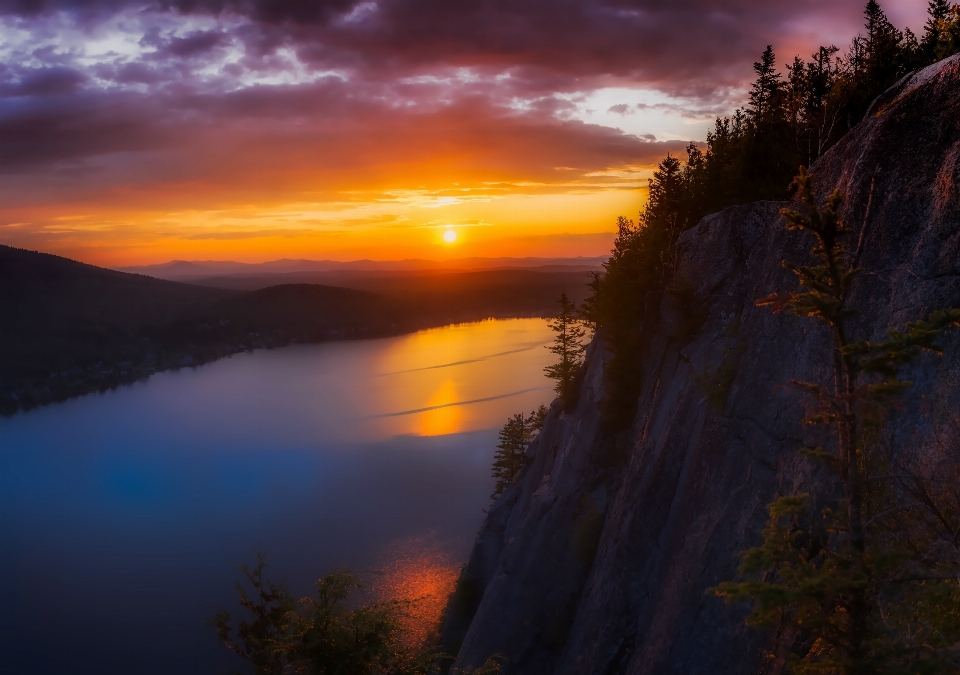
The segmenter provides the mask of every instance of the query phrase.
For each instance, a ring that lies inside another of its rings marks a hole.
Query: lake
[[[208,673],[238,666],[205,621],[220,609],[235,610],[239,563],[255,561],[256,549],[267,551],[268,577],[285,580],[297,596],[310,594],[315,579],[343,565],[372,579],[371,597],[421,597],[412,631],[425,631],[439,612],[469,552],[493,486],[490,469],[498,431],[508,416],[550,402],[554,394],[542,370],[553,357],[543,346],[553,337],[543,319],[488,320],[378,340],[301,345],[236,355],[198,368],[160,373],[143,382],[0,419],[0,673]]]

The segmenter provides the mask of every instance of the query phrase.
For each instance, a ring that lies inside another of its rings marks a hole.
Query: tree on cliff
[[[630,421],[638,393],[641,345],[645,331],[644,314],[677,280],[672,278],[674,245],[680,233],[697,225],[701,218],[734,205],[767,199],[786,200],[797,165],[810,166],[862,118],[873,100],[905,74],[960,51],[960,7],[945,0],[930,0],[929,19],[920,43],[909,30],[894,27],[876,0],[868,0],[864,8],[864,29],[844,52],[834,45],[822,46],[807,61],[797,55],[788,63],[786,79],[777,71],[774,48],[768,45],[754,66],[755,78],[747,105],[727,118],[717,118],[704,146],[690,143],[685,164],[670,154],[662,161],[649,184],[649,199],[636,221],[620,216],[617,221],[618,233],[603,275],[590,282],[591,295],[584,303],[589,321],[601,331],[611,354],[606,369],[607,395],[601,403],[605,429],[616,432]]]
[[[805,423],[824,427],[828,444],[801,452],[825,466],[834,478],[815,482],[812,493],[783,496],[769,505],[770,517],[760,546],[744,552],[741,573],[754,577],[738,583],[724,582],[712,591],[731,600],[753,601],[749,623],[780,626],[795,640],[790,662],[793,672],[847,675],[956,672],[960,666],[960,512],[941,496],[945,485],[960,494],[960,484],[914,471],[904,460],[912,450],[880,442],[893,400],[911,385],[897,376],[901,369],[925,351],[941,352],[934,340],[943,329],[960,323],[960,310],[934,312],[927,320],[908,324],[903,331],[889,331],[886,341],[872,342],[852,336],[850,293],[852,283],[862,274],[859,261],[864,241],[862,230],[858,242],[839,217],[842,196],[835,190],[822,210],[816,206],[810,175],[802,171],[797,179],[804,205],[803,211],[782,209],[790,228],[814,234],[814,265],[783,264],[798,276],[802,291],[768,296],[757,304],[819,320],[829,328],[833,345],[822,355],[833,376],[830,383],[794,382],[811,399]]]
[[[563,292],[558,302],[560,309],[557,317],[551,320],[548,325],[556,335],[552,344],[546,347],[560,359],[557,363],[547,366],[544,370],[548,377],[557,381],[555,391],[567,405],[575,398],[574,379],[582,361],[586,346],[582,343],[586,333],[583,323],[576,310],[576,306]]]
[[[928,19],[924,27],[924,33],[919,43],[923,61],[932,62],[945,58],[960,51],[960,5],[952,5],[946,0],[930,0],[928,7]]]
[[[602,332],[611,355],[605,367],[606,394],[601,406],[605,426],[613,431],[622,428],[630,418],[639,392],[641,353],[639,342],[648,297],[658,295],[671,283],[675,261],[674,245],[677,238],[700,215],[685,197],[691,172],[676,158],[668,155],[660,164],[649,182],[649,198],[636,223],[625,217],[618,218],[616,236],[610,257],[604,264],[605,274],[594,278],[590,285],[593,294],[582,304],[587,320]],[[693,145],[691,152],[700,153]]]
[[[515,414],[509,418],[499,433],[499,442],[494,458],[492,475],[496,480],[495,488],[491,496],[494,500],[505,488],[515,481],[525,461],[525,452],[531,441],[536,434],[542,427],[548,411],[546,407],[542,405],[526,416],[522,413]]]

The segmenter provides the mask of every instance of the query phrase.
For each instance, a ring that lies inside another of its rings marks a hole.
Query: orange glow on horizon
[[[517,188],[507,191],[483,184],[470,188],[456,185],[449,189],[372,191],[367,189],[340,195],[337,201],[279,203],[263,195],[256,202],[237,203],[232,199],[198,198],[193,208],[165,211],[148,202],[163,200],[126,195],[85,202],[39,204],[9,209],[3,214],[7,224],[0,229],[0,243],[61,255],[92,264],[109,267],[163,263],[172,260],[230,260],[252,263],[288,258],[345,261],[362,259],[379,260],[421,259],[436,260],[465,257],[566,257],[606,255],[612,246],[617,215],[634,217],[644,202],[646,190],[635,184],[622,188]]]
[[[7,175],[0,187],[0,243],[48,252],[107,267],[163,263],[172,260],[231,260],[254,263],[280,259],[349,260],[447,259],[457,257],[566,257],[603,255],[610,251],[619,214],[635,218],[644,201],[647,180],[666,151],[682,149],[682,141],[646,142],[611,128],[546,120],[467,105],[442,108],[433,113],[379,115],[351,121],[340,132],[327,129],[324,116],[301,123],[227,126],[215,132],[188,130],[160,152],[103,155],[95,170],[60,173],[53,170]],[[448,230],[456,235],[455,241],[444,240]]]

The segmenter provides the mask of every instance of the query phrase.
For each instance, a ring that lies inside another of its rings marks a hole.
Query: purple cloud
[[[407,161],[384,151],[427,157],[461,157],[455,168],[490,180],[508,175],[517,181],[568,181],[555,167],[575,167],[577,175],[655,160],[665,152],[681,150],[682,142],[658,143],[652,133],[631,134],[583,123],[579,106],[590,93],[612,87],[652,90],[672,102],[600,107],[618,115],[646,107],[692,118],[734,107],[760,50],[772,41],[783,63],[794,53],[810,53],[820,42],[851,38],[860,25],[860,5],[824,0],[725,0],[457,0],[45,0],[0,0],[0,172],[11,178],[0,200],[46,199],[138,185],[220,184],[233,175],[244,184],[266,165],[283,176],[288,161],[303,168],[327,158],[317,171],[336,183],[330,164],[384,181]],[[277,179],[278,190],[297,183]]]

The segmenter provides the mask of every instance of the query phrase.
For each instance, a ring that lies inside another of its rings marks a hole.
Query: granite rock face
[[[765,505],[781,494],[797,492],[818,479],[817,468],[796,453],[812,431],[801,426],[802,396],[787,384],[793,378],[824,381],[830,376],[823,358],[830,336],[818,322],[770,312],[753,303],[772,292],[796,287],[795,279],[781,267],[781,259],[807,260],[812,241],[805,234],[787,231],[779,214],[781,203],[765,202],[731,208],[707,217],[680,238],[680,275],[694,286],[700,306],[699,327],[691,337],[673,300],[662,298],[644,327],[642,390],[631,429],[612,438],[601,432],[598,404],[603,394],[604,346],[600,337],[589,348],[577,407],[566,413],[555,403],[520,478],[491,508],[448,615],[444,638],[452,649],[462,639],[457,666],[477,666],[492,654],[502,654],[505,673],[574,675],[781,673],[785,640],[776,634],[743,627],[746,607],[729,606],[704,591],[718,582],[735,578],[741,550],[757,543],[766,517]],[[960,55],[908,76],[878,99],[862,122],[812,168],[821,198],[836,187],[845,194],[844,219],[855,229],[865,228],[863,266],[871,272],[855,282],[856,333],[870,340],[939,308],[960,307]],[[945,357],[922,357],[907,375],[915,384],[895,424],[897,447],[922,452],[931,435],[930,417],[938,411],[960,410],[960,335],[955,331],[942,341]]]

